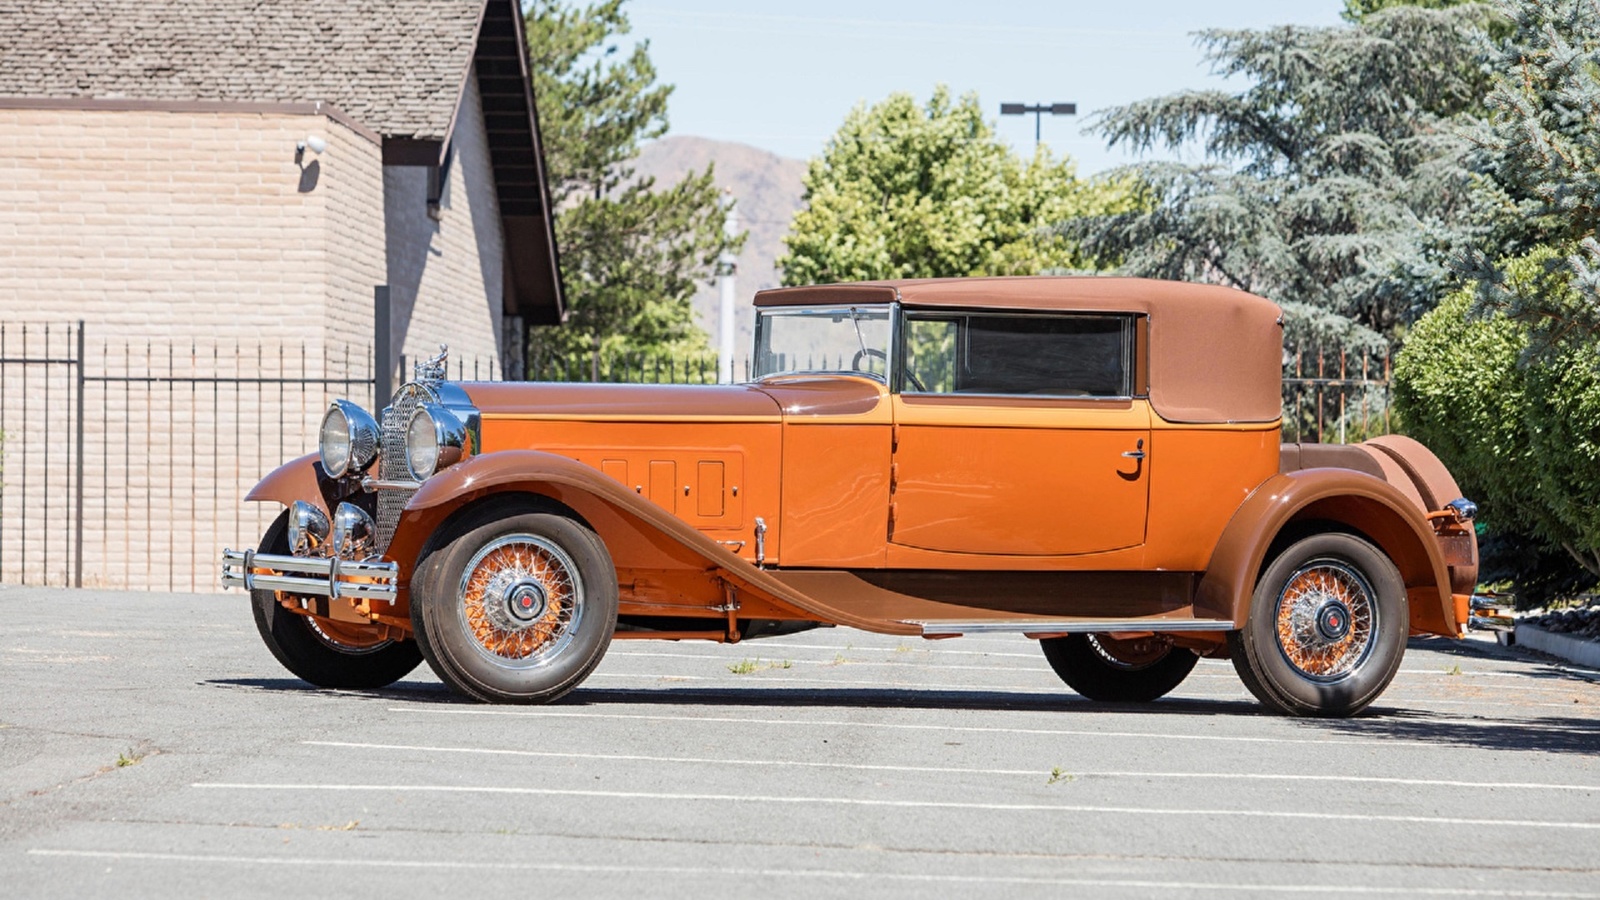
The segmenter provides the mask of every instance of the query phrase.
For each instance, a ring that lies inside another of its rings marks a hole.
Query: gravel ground
[[[1144,706],[1092,705],[1061,686],[1032,643],[1020,638],[976,638],[930,643],[831,629],[740,645],[619,642],[586,686],[552,707],[492,707],[458,701],[424,669],[383,692],[317,691],[281,671],[255,635],[245,598],[0,588],[0,882],[7,897],[371,896],[496,890],[587,897],[788,895],[1189,897],[1310,895],[1600,897],[1600,676],[1483,642],[1413,641],[1399,677],[1369,715],[1337,722],[1264,716],[1226,663],[1204,661],[1172,698]]]

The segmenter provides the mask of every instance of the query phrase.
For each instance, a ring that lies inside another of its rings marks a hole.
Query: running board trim
[[[1100,633],[1111,632],[1219,632],[1235,630],[1234,624],[1228,620],[1194,619],[1106,619],[1100,620],[1078,619],[1021,619],[969,620],[902,620],[905,624],[919,626],[924,637],[943,637],[970,634],[1017,633],[1034,634]]]

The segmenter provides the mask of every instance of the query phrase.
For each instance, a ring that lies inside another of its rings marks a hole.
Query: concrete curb
[[[1540,628],[1519,623],[1515,630],[1515,645],[1563,658],[1580,665],[1600,669],[1600,643],[1565,634],[1550,632]]]

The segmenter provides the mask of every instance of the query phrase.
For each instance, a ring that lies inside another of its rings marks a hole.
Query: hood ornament
[[[446,344],[441,344],[439,354],[420,362],[414,364],[414,380],[420,382],[439,382],[445,380],[447,376],[447,366],[448,348]]]

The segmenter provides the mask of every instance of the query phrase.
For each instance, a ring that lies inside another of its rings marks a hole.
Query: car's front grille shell
[[[406,461],[406,434],[412,415],[422,403],[437,401],[436,395],[423,384],[410,383],[403,386],[394,396],[391,406],[384,411],[381,427],[382,441],[379,465],[380,479],[389,482],[403,482],[413,480]],[[393,536],[403,509],[416,490],[388,488],[378,492],[376,549],[380,553],[385,552]]]

